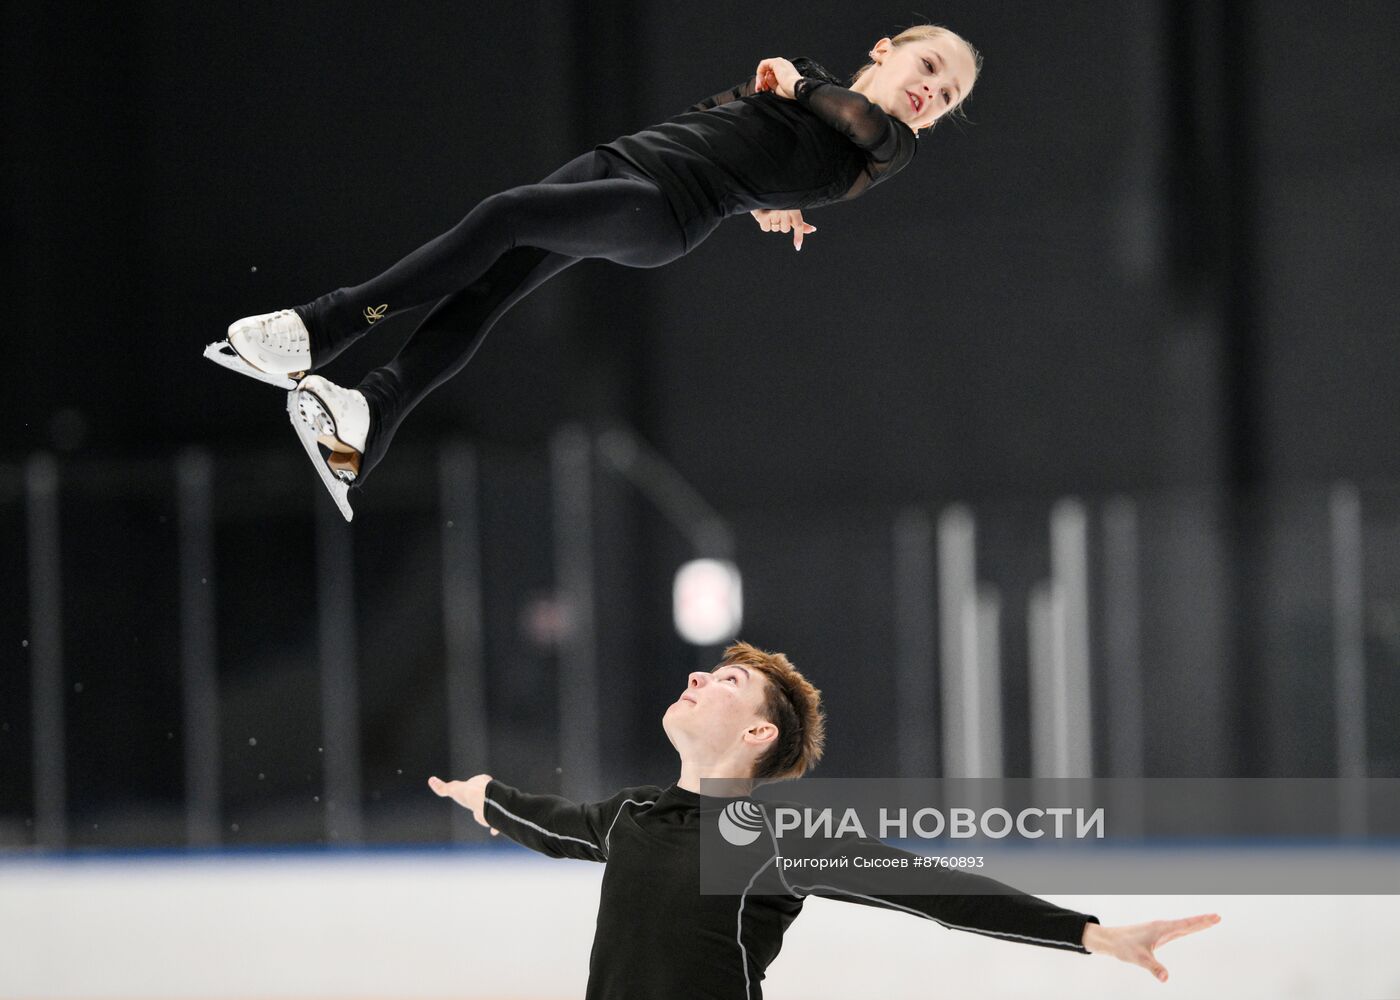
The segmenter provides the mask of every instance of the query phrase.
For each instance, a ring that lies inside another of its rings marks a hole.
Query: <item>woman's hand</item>
[[[772,91],[781,97],[790,100],[795,98],[794,86],[801,76],[792,62],[779,56],[762,60],[756,69],[755,92]]]
[[[1086,924],[1081,944],[1091,953],[1111,955],[1123,961],[1143,967],[1161,982],[1167,982],[1168,970],[1155,959],[1154,950],[1162,945],[1185,935],[1197,932],[1217,924],[1221,918],[1216,914],[1203,914],[1194,917],[1117,927],[1104,927],[1091,923]]]
[[[764,232],[794,233],[794,249],[800,251],[805,234],[817,231],[816,227],[804,222],[801,211],[797,210],[755,210],[750,213],[757,221]]]

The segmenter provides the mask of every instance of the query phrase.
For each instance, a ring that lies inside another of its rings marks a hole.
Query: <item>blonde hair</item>
[[[737,665],[762,674],[767,681],[763,711],[764,717],[778,728],[778,736],[772,746],[755,761],[753,778],[759,782],[799,777],[819,761],[823,752],[825,737],[825,718],[821,706],[820,692],[794,666],[784,654],[766,652],[744,642],[736,642],[725,649],[721,666]]]
[[[953,110],[952,114],[961,116],[961,110],[981,71],[983,60],[982,56],[966,39],[949,29],[939,25],[929,24],[918,24],[905,29],[891,38],[891,44],[896,47],[910,42],[931,40],[941,38],[950,38],[966,47],[972,58],[974,66],[973,82],[969,83],[964,97]],[[850,82],[852,86],[875,64],[869,61],[853,74]]]

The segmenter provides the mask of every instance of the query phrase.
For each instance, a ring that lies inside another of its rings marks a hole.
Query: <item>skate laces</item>
[[[308,338],[306,330],[293,311],[288,309],[275,312],[265,319],[260,325],[260,340],[265,347],[284,353],[292,353],[308,347]]]

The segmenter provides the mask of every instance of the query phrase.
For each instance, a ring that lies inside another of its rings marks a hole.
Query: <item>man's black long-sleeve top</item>
[[[759,209],[807,209],[857,196],[902,169],[913,158],[917,143],[910,127],[861,95],[841,86],[815,63],[799,57],[793,63],[803,75],[794,88],[795,99],[787,100],[771,92],[755,92],[753,77],[700,103],[667,121],[596,147],[622,157],[655,181],[669,200],[687,234],[687,245],[718,218]]]
[[[909,871],[920,894],[884,894],[859,868],[841,868],[781,876],[766,849],[749,889],[739,896],[702,894],[699,881],[701,811],[709,818],[731,800],[702,796],[679,787],[642,786],[624,789],[601,803],[577,804],[556,796],[527,794],[494,779],[485,790],[485,819],[519,844],[554,857],[577,858],[605,863],[587,992],[587,1000],[759,1000],[764,972],[780,950],[784,932],[801,910],[808,894],[901,910],[958,929],[1021,942],[1082,952],[1083,926],[1096,919],[1021,893],[985,894],[990,880],[953,869],[929,868]],[[830,850],[864,855],[910,856],[877,840],[851,837]]]

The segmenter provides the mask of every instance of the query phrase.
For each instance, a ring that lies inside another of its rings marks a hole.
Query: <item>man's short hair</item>
[[[799,777],[818,762],[823,752],[825,733],[825,718],[821,707],[820,692],[794,666],[784,654],[766,652],[744,642],[736,642],[725,649],[721,665],[738,665],[761,674],[767,681],[762,712],[766,720],[774,724],[778,730],[778,738],[755,762],[753,777],[761,782]]]

